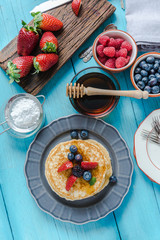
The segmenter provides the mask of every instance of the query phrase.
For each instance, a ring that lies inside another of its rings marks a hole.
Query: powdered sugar
[[[37,123],[40,117],[40,111],[39,107],[36,102],[35,102],[31,99],[26,98],[22,98],[14,103],[11,110],[10,115],[14,124],[15,125],[19,128],[29,128],[33,126],[33,125],[37,125]]]

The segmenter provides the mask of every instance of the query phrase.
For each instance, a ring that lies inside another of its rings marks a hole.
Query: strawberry
[[[73,163],[71,161],[67,161],[65,162],[59,167],[57,172],[61,172],[71,168],[73,167]]]
[[[45,32],[42,36],[41,40],[40,41],[40,47],[42,51],[46,53],[49,52],[57,52],[58,45],[58,41],[57,39],[52,32]]]
[[[73,0],[72,3],[72,9],[76,16],[78,16],[81,5],[81,0]]]
[[[22,57],[18,57],[14,59],[13,60],[8,62],[7,66],[8,68],[6,73],[7,73],[8,76],[9,74],[10,81],[8,82],[12,83],[13,81],[20,82],[20,78],[25,77],[30,71],[33,65],[33,62],[34,56],[20,56]]]
[[[96,168],[98,165],[98,163],[96,162],[83,162],[82,161],[81,166],[84,170],[88,170]]]
[[[77,179],[79,177],[77,177],[73,175],[71,175],[68,179],[66,183],[66,189],[68,192],[73,185]]]
[[[26,56],[31,55],[29,54],[33,51],[37,44],[39,39],[39,35],[36,29],[36,28],[28,26],[23,20],[22,23],[23,27],[20,29],[17,41],[17,51],[19,55]]]
[[[60,30],[63,26],[63,23],[59,20],[53,16],[45,13],[38,12],[36,13],[31,13],[31,14],[34,18],[34,25],[38,30],[39,28],[45,31],[56,31]]]
[[[42,71],[47,71],[49,69],[57,63],[59,58],[57,54],[53,53],[48,53],[50,54],[40,54],[35,57],[33,61],[34,66],[36,70],[35,73],[39,73],[40,71],[44,72]]]

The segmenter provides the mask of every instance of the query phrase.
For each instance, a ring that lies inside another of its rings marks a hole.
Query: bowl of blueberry
[[[133,86],[138,90],[147,91],[149,92],[149,96],[151,97],[155,97],[160,96],[160,53],[155,52],[151,52],[142,55],[138,58],[134,64],[131,69],[130,75]]]

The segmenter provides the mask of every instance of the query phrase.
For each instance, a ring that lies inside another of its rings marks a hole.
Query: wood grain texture
[[[21,80],[20,85],[26,92],[36,95],[47,83],[55,74],[70,58],[74,53],[89,37],[115,10],[115,7],[105,0],[95,0],[89,1],[91,0],[87,0],[83,2],[79,17],[76,17],[72,11],[71,4],[66,4],[55,9],[46,12],[53,15],[59,19],[64,23],[64,27],[59,33],[55,33],[58,39],[59,45],[59,61],[56,65],[46,72],[42,72],[34,75],[31,73],[27,76]],[[13,59],[18,56],[17,51],[17,36],[0,52],[0,65],[6,72],[7,66],[7,62]],[[36,55],[41,52],[38,46],[32,55]],[[31,21],[29,25],[33,25],[33,21]]]

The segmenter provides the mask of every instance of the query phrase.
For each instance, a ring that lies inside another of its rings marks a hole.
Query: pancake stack
[[[92,140],[70,140],[72,141],[63,142],[55,146],[50,152],[46,161],[45,166],[45,175],[48,182],[53,191],[61,197],[71,201],[83,199],[87,198],[94,195],[99,192],[109,183],[109,179],[112,174],[112,169],[110,157],[108,152],[101,144],[96,141]],[[60,166],[68,160],[67,156],[69,152],[70,145],[74,145],[78,148],[78,152],[82,155],[84,161],[93,162],[97,162],[98,166],[94,169],[91,170],[92,176],[96,178],[96,181],[94,185],[90,186],[89,182],[85,181],[82,177],[78,178],[74,184],[68,192],[66,189],[66,184],[67,180],[73,171],[70,169],[60,172],[57,171]]]

